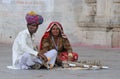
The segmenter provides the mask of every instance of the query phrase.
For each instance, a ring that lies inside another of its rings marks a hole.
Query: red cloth
[[[40,47],[39,47],[41,51],[42,49],[42,41],[44,38],[48,38],[50,35],[50,31],[54,24],[56,24],[60,30],[63,38],[67,38],[67,37],[64,33],[62,25],[58,22],[51,22],[45,32],[44,35],[43,35],[41,40],[40,41]]]
[[[68,61],[68,53],[66,52],[61,52],[58,57],[61,61]],[[69,60],[73,61],[77,61],[78,59],[78,54],[74,52],[72,54],[73,56],[74,57]]]

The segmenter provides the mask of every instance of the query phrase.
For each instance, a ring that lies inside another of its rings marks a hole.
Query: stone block
[[[113,0],[113,3],[120,3],[120,0]]]
[[[96,3],[98,1],[94,0],[85,0],[86,3]]]

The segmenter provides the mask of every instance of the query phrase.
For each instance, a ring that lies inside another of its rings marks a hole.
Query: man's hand
[[[38,57],[39,57],[45,61],[43,62],[47,62],[48,61],[47,57],[43,54],[40,54],[39,52]]]

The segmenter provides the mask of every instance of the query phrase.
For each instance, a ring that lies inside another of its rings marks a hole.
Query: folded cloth
[[[8,69],[20,69],[13,66],[7,66]]]

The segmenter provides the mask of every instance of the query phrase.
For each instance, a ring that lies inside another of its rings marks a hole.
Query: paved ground
[[[63,70],[58,69],[48,70],[11,70],[6,68],[6,66],[11,65],[11,58],[12,54],[11,49],[11,44],[0,44],[0,63],[1,61],[0,68],[0,79],[119,79],[120,77],[120,49],[116,49],[102,48],[95,48],[84,46],[84,47],[79,46],[73,47],[74,51],[79,53],[79,56],[80,54],[79,60],[102,60],[100,61],[111,68],[104,70],[71,70],[63,69],[65,70],[61,69]]]

